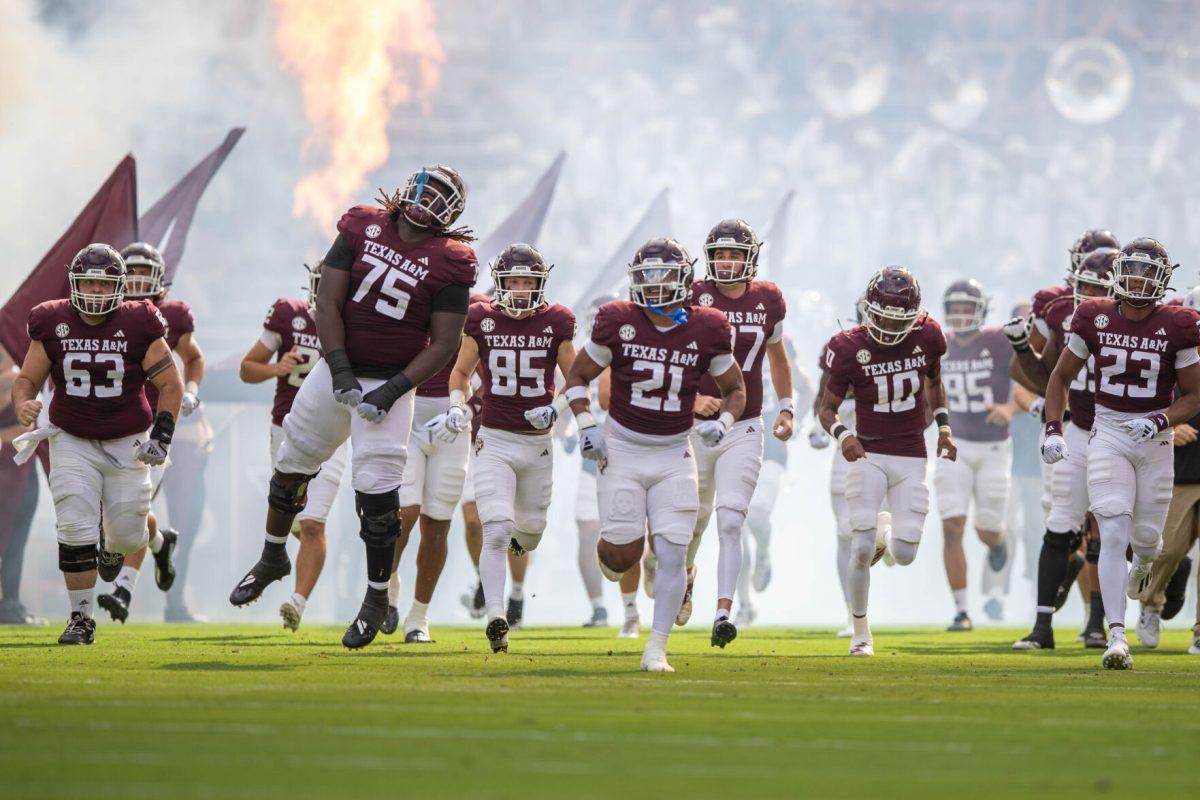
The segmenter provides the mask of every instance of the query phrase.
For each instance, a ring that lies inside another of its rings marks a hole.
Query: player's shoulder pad
[[[67,299],[57,299],[43,302],[35,306],[30,310],[27,324],[27,330],[31,339],[41,341],[49,338],[54,335],[54,329],[58,322],[66,322],[66,312],[71,302]]]
[[[1091,321],[1101,313],[1106,313],[1116,306],[1109,298],[1089,298],[1074,308],[1072,320],[1074,325],[1084,321]]]
[[[390,219],[387,211],[379,207],[370,205],[357,205],[347,210],[338,221],[337,226],[338,232],[351,241],[356,242],[364,236],[366,230],[370,225],[375,224],[382,226],[389,223]]]
[[[1195,327],[1200,321],[1200,313],[1195,309],[1180,305],[1171,305],[1163,304],[1162,309],[1168,313],[1172,324],[1180,328],[1186,328]]]
[[[713,307],[697,306],[692,306],[689,311],[689,325],[693,323],[707,327],[721,327],[728,326],[729,322],[725,312]]]
[[[563,339],[573,339],[576,327],[576,319],[573,311],[565,305],[559,304],[552,304],[547,309],[550,319],[550,323],[554,330],[556,336]]]
[[[446,269],[444,277],[448,283],[464,285],[471,288],[476,283],[478,275],[478,259],[473,249],[467,244],[457,240],[446,237],[439,237],[433,247],[434,252],[438,253],[440,261]]]
[[[1036,317],[1043,317],[1045,312],[1046,307],[1049,303],[1058,298],[1064,296],[1069,287],[1064,284],[1058,284],[1036,291],[1031,301],[1031,313]]]
[[[131,317],[137,321],[146,325],[146,332],[151,340],[164,336],[168,326],[167,320],[160,309],[148,299],[141,299],[125,303],[131,306]]]

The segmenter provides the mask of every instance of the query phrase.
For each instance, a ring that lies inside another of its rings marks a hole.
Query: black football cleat
[[[111,593],[98,595],[97,600],[98,605],[109,613],[114,621],[124,623],[128,618],[131,601],[131,593],[123,586],[117,585]]]
[[[1162,619],[1167,620],[1173,619],[1185,605],[1187,586],[1190,577],[1192,564],[1191,558],[1185,556],[1180,562],[1175,572],[1164,589],[1165,600],[1162,611]]]
[[[97,545],[97,570],[99,579],[104,582],[110,583],[116,580],[124,563],[124,555],[111,552],[105,547],[105,537],[102,530]]]
[[[1035,626],[1030,634],[1013,644],[1013,649],[1018,650],[1050,650],[1055,649],[1053,630],[1050,627],[1042,628]]]
[[[153,554],[155,569],[155,579],[157,587],[164,592],[168,591],[173,584],[175,577],[174,554],[178,539],[178,532],[172,529],[166,529],[161,532],[163,539],[163,544],[159,552]]]
[[[89,645],[94,643],[95,621],[91,618],[82,616],[79,612],[72,612],[66,628],[59,638],[57,643],[68,645]]]
[[[1056,611],[1061,609],[1069,598],[1071,589],[1086,562],[1084,556],[1077,552],[1072,552],[1069,558],[1068,570],[1064,579],[1057,590],[1054,605]]]
[[[1083,633],[1083,644],[1085,648],[1092,649],[1106,649],[1108,644],[1106,632],[1101,628],[1088,628]]]
[[[526,554],[525,550],[515,538],[511,538],[508,552],[515,556],[520,556]]]
[[[993,547],[988,548],[987,558],[989,567],[994,573],[998,573],[1002,571],[1006,565],[1009,557],[1009,552],[1006,540]]]
[[[359,649],[372,643],[376,637],[387,616],[388,605],[387,590],[368,587],[364,599],[357,616],[346,629],[342,641],[343,645],[350,649]]]
[[[716,620],[713,625],[711,636],[711,646],[723,648],[728,644],[735,640],[737,636],[737,629],[733,622],[727,617],[723,617]]]
[[[252,603],[258,599],[266,588],[272,583],[290,575],[291,569],[290,560],[285,553],[281,562],[273,562],[267,561],[262,558],[257,562],[232,591],[229,598],[231,604],[238,607]]]
[[[966,611],[957,612],[950,625],[945,629],[949,632],[963,632],[973,630],[973,623]]]
[[[510,629],[518,629],[521,627],[523,618],[523,599],[517,599],[510,597],[508,599],[505,617]]]
[[[493,652],[508,652],[508,638],[509,626],[505,618],[501,617],[497,617],[489,622],[485,630],[485,634]]]
[[[386,616],[379,630],[383,635],[393,635],[399,627],[399,622],[398,607],[389,604]]]

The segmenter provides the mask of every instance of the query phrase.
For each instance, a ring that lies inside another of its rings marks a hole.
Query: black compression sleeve
[[[324,266],[337,269],[348,270],[352,267],[356,258],[356,253],[340,233],[325,255],[323,262]]]
[[[432,300],[431,310],[435,312],[446,312],[458,314],[466,314],[469,306],[470,291],[468,287],[452,284],[444,287],[437,292]]]

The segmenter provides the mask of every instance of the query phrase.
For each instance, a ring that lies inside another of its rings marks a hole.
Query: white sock
[[[739,572],[736,586],[737,598],[742,605],[750,606],[751,602],[751,594],[752,570],[743,568]],[[752,554],[750,551],[750,537],[742,535],[742,562],[743,566],[752,559]]]
[[[597,605],[597,599],[603,597],[603,577],[600,571],[597,553],[597,545],[599,541],[600,531],[598,521],[577,521],[578,540],[577,565],[586,591],[594,606]]]
[[[631,618],[638,616],[637,599],[637,591],[632,592],[622,592],[621,595],[626,617]]]
[[[94,605],[93,601],[94,587],[93,588],[74,590],[68,590],[70,607],[72,613],[76,612],[80,613],[83,617],[91,618],[93,614]]]
[[[304,595],[294,592],[291,596],[290,600],[300,614],[303,615],[306,605],[307,599]]]
[[[138,569],[128,566],[123,566],[114,582],[114,585],[124,587],[128,592],[132,593],[135,587],[139,573]]]
[[[1132,529],[1132,519],[1128,516],[1107,517],[1095,514],[1101,537],[1101,548],[1098,564],[1099,581],[1106,619],[1111,623],[1124,624],[1127,600],[1125,592],[1128,573],[1125,556]]]
[[[839,535],[837,541],[836,559],[838,576],[844,600],[848,607],[850,602],[849,585],[849,576],[852,536],[843,537]]]
[[[953,599],[957,613],[963,613],[967,611],[967,589],[960,589],[958,590],[952,590]]]
[[[657,631],[652,631],[649,635],[643,651],[648,651],[652,649],[660,649],[665,652],[668,639],[668,634],[663,634]]]
[[[868,641],[872,639],[867,618],[865,614],[862,616],[852,616],[851,621],[853,629],[853,639],[857,642]]]
[[[1127,641],[1126,632],[1124,625],[1116,625],[1109,628],[1109,632],[1111,640],[1116,641]]]
[[[717,509],[719,550],[717,574],[717,598],[733,600],[739,574],[742,568],[743,553],[742,548],[742,531],[745,519],[745,513],[732,509],[723,507]]]
[[[870,529],[865,531],[855,531],[851,543],[851,556],[848,563],[848,584],[852,614],[861,617],[867,614],[870,583],[870,566],[875,550],[876,529]]]
[[[485,601],[489,619],[504,616],[504,592],[507,575],[507,552],[515,525],[511,521],[504,520],[496,522],[484,522],[483,543],[479,564],[479,574],[484,593]]]
[[[388,591],[388,602],[390,606],[397,607],[400,594],[401,582],[398,569],[393,572],[389,582]]]
[[[509,596],[512,600],[523,600],[523,582],[513,580]]]
[[[164,539],[160,530],[156,530],[154,536],[148,540],[148,547],[151,553],[156,554],[160,552],[164,543]]]
[[[424,627],[427,623],[428,604],[418,601],[414,599],[413,603],[403,625],[406,631]]]
[[[730,609],[718,608],[715,615],[714,621],[722,619],[728,619],[730,615]]]
[[[655,583],[655,594],[652,629],[664,637],[669,636],[681,606],[686,586],[686,546],[671,542],[662,537],[658,537],[655,542],[655,551],[657,558],[657,569]]]

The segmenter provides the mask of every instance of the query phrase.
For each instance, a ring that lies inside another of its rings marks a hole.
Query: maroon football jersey
[[[940,376],[940,361],[947,348],[946,340],[939,325],[930,317],[922,316],[908,335],[898,345],[886,346],[875,341],[864,326],[857,326],[835,335],[828,343],[826,357],[830,375],[828,390],[841,398],[854,388],[857,435],[867,452],[891,455],[926,457],[923,433],[926,423],[925,379]]]
[[[1089,357],[1087,364],[1073,380],[1068,390],[1068,406],[1071,422],[1084,430],[1091,430],[1094,423],[1095,409],[1095,386],[1092,371],[1094,367],[1094,359]],[[1075,307],[1073,293],[1057,297],[1045,307],[1045,319],[1061,353],[1066,346]]]
[[[766,344],[780,340],[782,336],[782,322],[786,314],[786,304],[782,293],[774,283],[756,280],[749,283],[744,295],[734,300],[720,292],[715,283],[707,280],[693,284],[692,304],[719,309],[726,314],[735,338],[733,349],[734,356],[743,373],[747,397],[746,406],[740,420],[756,418],[761,414],[763,398],[763,365]],[[698,393],[711,396],[721,396],[713,376],[704,373]]]
[[[126,301],[96,325],[88,325],[66,299],[43,302],[30,311],[29,338],[42,342],[52,364],[51,375],[55,388],[49,409],[50,422],[69,433],[80,438],[104,441],[146,432],[152,421],[151,409],[142,389],[146,382],[142,363],[151,344],[166,334],[166,324],[161,314],[149,300]]]
[[[547,306],[521,319],[511,317],[491,301],[471,305],[463,333],[474,339],[478,347],[483,376],[483,396],[482,425],[494,429],[522,432],[536,431],[523,416],[525,411],[552,403],[555,394],[554,377],[559,345],[574,338],[575,320],[573,313],[564,306],[556,304]]]
[[[994,424],[987,421],[991,405],[1008,403],[1011,391],[1011,380],[1007,371],[1012,346],[999,326],[983,328],[967,335],[951,332],[946,335],[947,349],[941,363],[942,378],[947,397],[947,406],[955,435],[965,440],[990,442],[1006,440],[1010,434],[1008,423]]]
[[[400,239],[388,212],[378,207],[356,206],[344,214],[337,226],[339,233],[356,253],[347,297],[341,311],[345,330],[345,350],[356,375],[363,377],[390,378],[406,366],[427,343],[433,299],[441,289],[451,285],[473,286],[477,273],[476,257],[470,246],[449,238],[434,236],[418,242],[406,242]]]
[[[289,375],[277,378],[272,414],[272,424],[280,425],[290,409],[300,385],[321,357],[320,343],[315,322],[305,300],[281,298],[276,301],[269,310],[263,324],[264,330],[274,335],[280,343],[276,352],[276,360],[285,353],[294,350],[303,360]]]
[[[458,350],[455,354],[443,368],[433,376],[416,388],[416,395],[424,397],[449,397],[449,379],[457,358]],[[473,291],[470,295],[470,303],[490,302],[490,297]]]
[[[194,319],[190,308],[186,302],[179,300],[166,299],[159,301],[153,301],[166,323],[167,329],[165,336],[168,346],[174,351],[183,335],[194,332]],[[152,411],[157,410],[158,390],[151,382],[147,381],[144,388],[148,402]]]
[[[1098,405],[1119,412],[1150,412],[1164,410],[1170,405],[1176,382],[1176,355],[1200,344],[1200,316],[1194,310],[1181,306],[1159,305],[1143,320],[1132,321],[1121,314],[1119,302],[1113,298],[1088,299],[1075,310],[1071,326],[1072,333],[1081,339],[1094,359],[1095,398]]]
[[[689,307],[689,322],[666,331],[659,331],[639,306],[627,301],[613,301],[600,306],[593,323],[591,342],[609,348],[612,356],[609,415],[621,425],[633,431],[651,435],[667,436],[687,432],[694,423],[694,401],[703,375],[707,374],[712,360],[721,355],[732,354],[733,330],[723,312],[700,306]]]
[[[1064,296],[1073,296],[1073,290],[1067,284],[1056,284],[1037,291],[1032,298],[1030,313],[1034,319],[1044,321],[1047,308],[1052,301]]]

